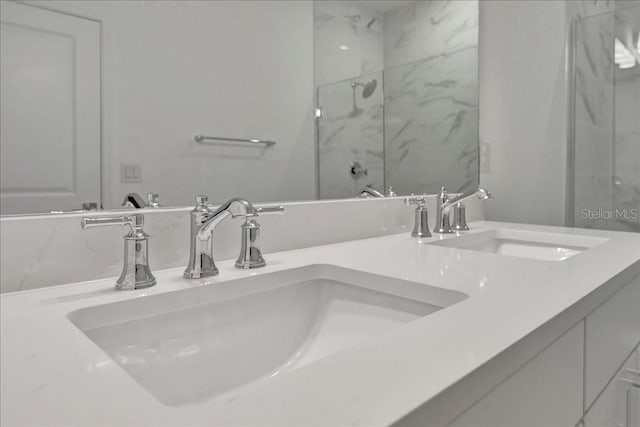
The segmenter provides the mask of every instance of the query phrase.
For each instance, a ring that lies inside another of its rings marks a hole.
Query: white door
[[[100,207],[100,23],[93,21],[8,1],[0,1],[0,99],[0,214],[29,213],[81,209],[84,203],[96,202]]]

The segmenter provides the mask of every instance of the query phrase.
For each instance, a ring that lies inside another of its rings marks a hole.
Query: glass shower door
[[[638,33],[640,29],[640,7],[633,7],[573,21],[572,29],[571,105],[569,135],[569,150],[567,200],[567,224],[578,227],[640,232],[640,53],[638,49]]]

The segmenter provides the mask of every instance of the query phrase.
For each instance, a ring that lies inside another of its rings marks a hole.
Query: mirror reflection
[[[477,1],[64,1],[49,1],[2,2],[1,44],[0,207],[2,214],[65,212],[86,209],[192,205],[195,194],[207,194],[215,202],[239,195],[255,202],[385,196],[435,192],[444,184],[454,193],[478,186],[478,101],[477,78],[478,8]]]

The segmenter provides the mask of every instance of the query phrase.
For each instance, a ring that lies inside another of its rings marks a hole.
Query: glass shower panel
[[[317,123],[318,144],[319,198],[324,199],[357,197],[364,187],[370,186],[383,193],[385,192],[384,178],[383,131],[383,95],[382,72],[364,75],[319,87],[317,96],[319,109],[321,113]],[[352,166],[355,162],[361,166],[361,173],[352,173]]]
[[[573,56],[572,109],[570,140],[568,203],[569,221],[576,227],[634,231],[640,231],[640,67],[638,63],[637,40],[640,21],[640,8],[635,7],[576,20],[573,24],[572,41]],[[634,50],[631,68],[620,68],[620,48],[619,43],[624,43],[625,49]]]
[[[633,231],[640,232],[640,7],[631,8],[618,10],[615,15],[615,31],[621,42],[630,49],[636,48],[634,66],[627,68],[620,64],[614,68],[614,137],[613,160],[613,189],[612,200],[614,209],[619,210],[612,220],[612,229]]]

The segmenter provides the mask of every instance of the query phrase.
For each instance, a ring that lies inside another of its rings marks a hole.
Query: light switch
[[[142,178],[141,165],[132,163],[121,163],[121,183],[142,183]]]

